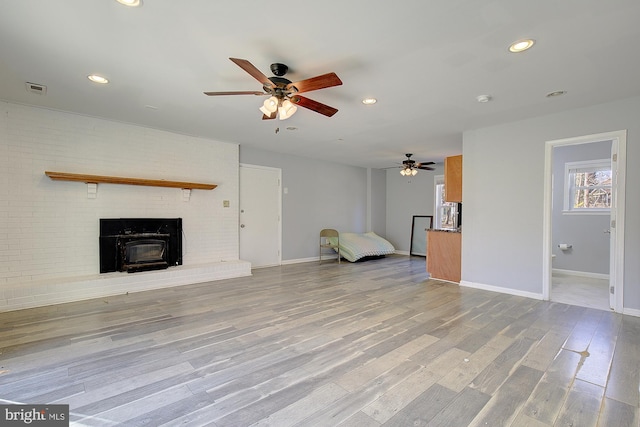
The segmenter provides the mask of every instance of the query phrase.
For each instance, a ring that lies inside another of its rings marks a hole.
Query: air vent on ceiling
[[[40,95],[42,95],[46,94],[47,88],[45,85],[34,83],[27,82],[25,83],[27,91]]]

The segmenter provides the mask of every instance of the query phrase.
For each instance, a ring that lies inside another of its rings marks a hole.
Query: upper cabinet
[[[460,203],[462,202],[462,155],[458,155],[445,158],[444,167],[445,197],[445,201]]]

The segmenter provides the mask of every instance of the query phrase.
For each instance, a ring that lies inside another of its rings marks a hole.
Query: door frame
[[[276,202],[278,210],[278,235],[277,239],[278,253],[277,265],[282,265],[282,169],[279,168],[243,163],[239,163],[239,168],[247,168],[267,170],[276,172],[278,177],[278,197]],[[239,206],[238,213],[238,233],[239,255],[240,259],[240,251],[242,250],[240,247],[240,229],[241,219],[240,217],[242,206]],[[240,180],[239,187],[239,193],[242,192],[243,183]],[[241,201],[241,197],[239,194],[239,201]],[[240,170],[238,176],[240,179]],[[253,268],[261,268],[259,267],[252,267]]]
[[[543,238],[543,299],[549,301],[551,292],[552,256],[552,222],[551,218],[552,202],[553,170],[553,148],[560,146],[583,144],[611,140],[614,147],[617,147],[617,161],[612,162],[612,173],[618,177],[614,181],[615,185],[611,218],[615,223],[612,227],[616,231],[611,233],[610,246],[609,282],[614,291],[613,305],[612,309],[616,312],[623,313],[624,281],[624,228],[625,206],[626,160],[626,130],[601,133],[562,139],[546,141],[545,146]]]

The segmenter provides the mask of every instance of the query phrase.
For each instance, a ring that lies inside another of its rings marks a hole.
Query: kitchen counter
[[[459,283],[461,279],[461,232],[454,230],[443,230],[429,229],[427,232],[427,249],[426,268],[431,278],[436,279]]]

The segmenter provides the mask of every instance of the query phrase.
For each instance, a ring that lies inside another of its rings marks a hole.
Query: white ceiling
[[[411,152],[418,161],[440,161],[447,156],[460,153],[463,131],[614,100],[640,94],[640,0],[402,0],[390,1],[368,0],[281,1],[145,0],[141,8],[128,8],[112,0],[0,0],[0,99],[78,113],[281,152],[368,167],[391,167],[404,159],[404,153]],[[269,64],[280,61],[291,67],[287,79],[295,81],[334,71],[344,85],[304,94],[340,110],[332,119],[303,108],[287,121],[261,120],[261,96],[206,97],[204,91],[261,90],[261,84],[227,58],[245,58],[270,77]],[[530,51],[514,55],[506,51],[509,44],[524,37],[538,41]],[[94,72],[111,79],[107,86],[97,86],[85,77]],[[47,85],[46,96],[27,92],[25,82]],[[360,102],[365,97],[376,97],[379,103],[367,107]],[[490,103],[478,103],[475,97],[485,94],[493,96]],[[546,98],[547,92],[566,90],[565,96]]]

